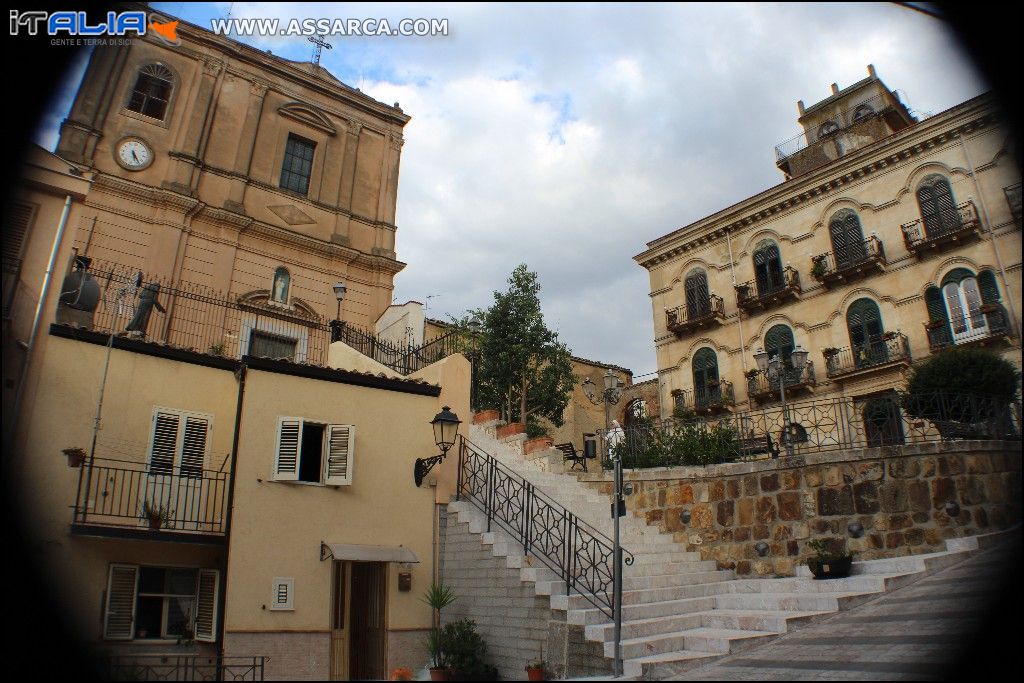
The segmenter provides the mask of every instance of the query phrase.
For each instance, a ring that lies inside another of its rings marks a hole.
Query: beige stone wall
[[[675,537],[676,542],[741,575],[789,575],[813,553],[805,546],[809,539],[830,539],[858,553],[859,560],[941,551],[946,539],[1005,529],[1021,521],[1020,443],[1006,442],[955,441],[890,448],[877,448],[703,467],[626,471],[626,480],[637,484],[637,492],[626,498],[629,512]],[[607,494],[612,486],[608,473],[581,476]],[[864,527],[863,537],[853,539],[847,527],[857,521]],[[959,516],[950,516],[944,506],[954,500],[960,507]],[[755,547],[760,540],[770,545],[766,557],[759,556]],[[682,512],[690,512],[689,523],[683,521]]]
[[[595,395],[600,395],[604,388],[603,377],[609,367],[613,370],[620,381],[627,389],[632,383],[632,373],[627,369],[586,360],[574,356],[571,362],[575,380],[569,402],[562,415],[563,425],[559,427],[549,424],[549,433],[555,444],[572,442],[578,451],[583,449],[584,434],[605,430],[605,413],[603,404],[594,405],[587,397],[582,387],[583,380],[589,377],[594,384]],[[627,399],[623,398],[618,405],[611,406],[611,417],[620,419],[621,411]]]
[[[390,303],[394,275],[404,267],[395,254],[395,213],[402,130],[409,119],[401,110],[371,99],[309,63],[289,62],[181,21],[177,30],[182,45],[170,47],[150,36],[133,41],[131,48],[96,49],[58,142],[58,154],[95,169],[98,176],[80,218],[75,223],[74,245],[97,259],[121,263],[159,277],[201,284],[236,296],[270,288],[275,268],[287,266],[293,278],[289,304],[301,300],[322,316],[334,318],[336,305],[330,286],[340,279],[348,284],[342,318],[367,330]],[[173,73],[174,87],[163,121],[126,108],[141,67],[158,62]],[[316,144],[307,195],[279,187],[286,141],[292,133]],[[126,170],[116,161],[117,146],[127,135],[144,140],[155,154],[151,165],[141,170]]]
[[[1012,216],[1003,188],[1020,182],[1020,171],[1008,151],[1011,137],[990,99],[982,97],[951,109],[810,174],[788,181],[655,241],[635,259],[649,270],[663,417],[671,413],[673,390],[693,390],[691,359],[700,348],[709,347],[717,354],[720,377],[733,383],[740,407],[748,401],[744,372],[756,367],[753,356],[771,327],[781,323],[791,328],[796,342],[809,350],[817,381],[813,388],[790,398],[830,395],[858,395],[902,385],[904,367],[895,366],[847,380],[828,379],[821,351],[827,347],[849,347],[846,313],[853,302],[864,297],[878,304],[885,330],[906,334],[914,361],[931,355],[924,324],[929,317],[924,300],[925,290],[954,268],[994,271],[1006,312],[1021,315],[1021,230]],[[970,236],[943,250],[914,254],[905,247],[901,225],[921,218],[915,193],[918,182],[933,172],[948,178],[957,204],[972,201],[983,228],[980,236]],[[876,233],[884,246],[886,261],[883,272],[868,273],[827,288],[811,275],[811,256],[833,251],[828,228],[830,217],[843,208],[857,212],[865,238]],[[740,315],[733,286],[755,278],[752,256],[757,244],[766,238],[777,242],[783,264],[798,270],[802,292],[798,300]],[[678,337],[668,331],[665,310],[684,304],[683,279],[696,266],[707,272],[710,291],[724,298],[725,322]],[[993,346],[1020,368],[1020,342],[1015,331],[1010,337],[994,340]]]

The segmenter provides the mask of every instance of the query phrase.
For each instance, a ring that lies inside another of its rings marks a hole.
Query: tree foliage
[[[963,348],[954,346],[928,358],[915,367],[907,386],[907,394],[922,395],[938,392],[953,394],[968,394],[991,397],[1009,402],[1016,397],[1020,378],[1020,374],[1012,363],[992,351],[976,348]]]
[[[544,323],[539,297],[540,285],[536,274],[522,264],[512,272],[506,292],[494,291],[494,304],[490,308],[474,310],[456,324],[466,327],[471,319],[480,323],[480,348],[477,369],[478,405],[498,407],[503,419],[509,422],[534,422],[541,416],[559,427],[575,380],[572,372],[570,351]]]

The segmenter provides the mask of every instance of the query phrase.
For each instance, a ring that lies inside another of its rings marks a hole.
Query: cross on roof
[[[319,65],[320,61],[322,48],[332,49],[332,45],[326,42],[322,34],[318,34],[308,37],[308,40],[315,45],[313,64]]]

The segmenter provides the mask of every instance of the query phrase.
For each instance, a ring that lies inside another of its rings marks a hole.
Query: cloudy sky
[[[321,63],[343,81],[386,103],[398,102],[412,118],[405,131],[398,205],[397,257],[410,265],[396,277],[396,300],[428,301],[428,315],[439,319],[490,303],[516,265],[524,262],[539,274],[545,318],[577,355],[629,367],[638,375],[656,370],[647,272],[631,260],[649,241],[782,181],[774,162],[774,145],[798,133],[796,100],[811,104],[827,96],[834,81],[842,88],[865,77],[868,62],[920,117],[937,113],[988,89],[941,21],[909,8],[879,4],[550,5],[279,3],[154,3],[154,7],[209,29],[211,17],[230,17],[340,18],[447,18],[450,35],[429,37],[332,37]],[[234,37],[290,59],[311,59],[312,47],[303,37]],[[81,70],[71,73],[36,139],[51,150]]]

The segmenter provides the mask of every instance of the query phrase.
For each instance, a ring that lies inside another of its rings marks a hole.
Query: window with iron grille
[[[315,143],[289,133],[282,166],[280,183],[281,187],[304,195],[308,194]]]
[[[127,105],[128,109],[156,119],[163,120],[167,112],[167,108],[173,91],[173,75],[168,68],[160,64],[149,64],[141,67]]]
[[[296,353],[297,340],[291,338],[271,334],[257,330],[251,330],[248,355],[259,357],[294,360]]]

